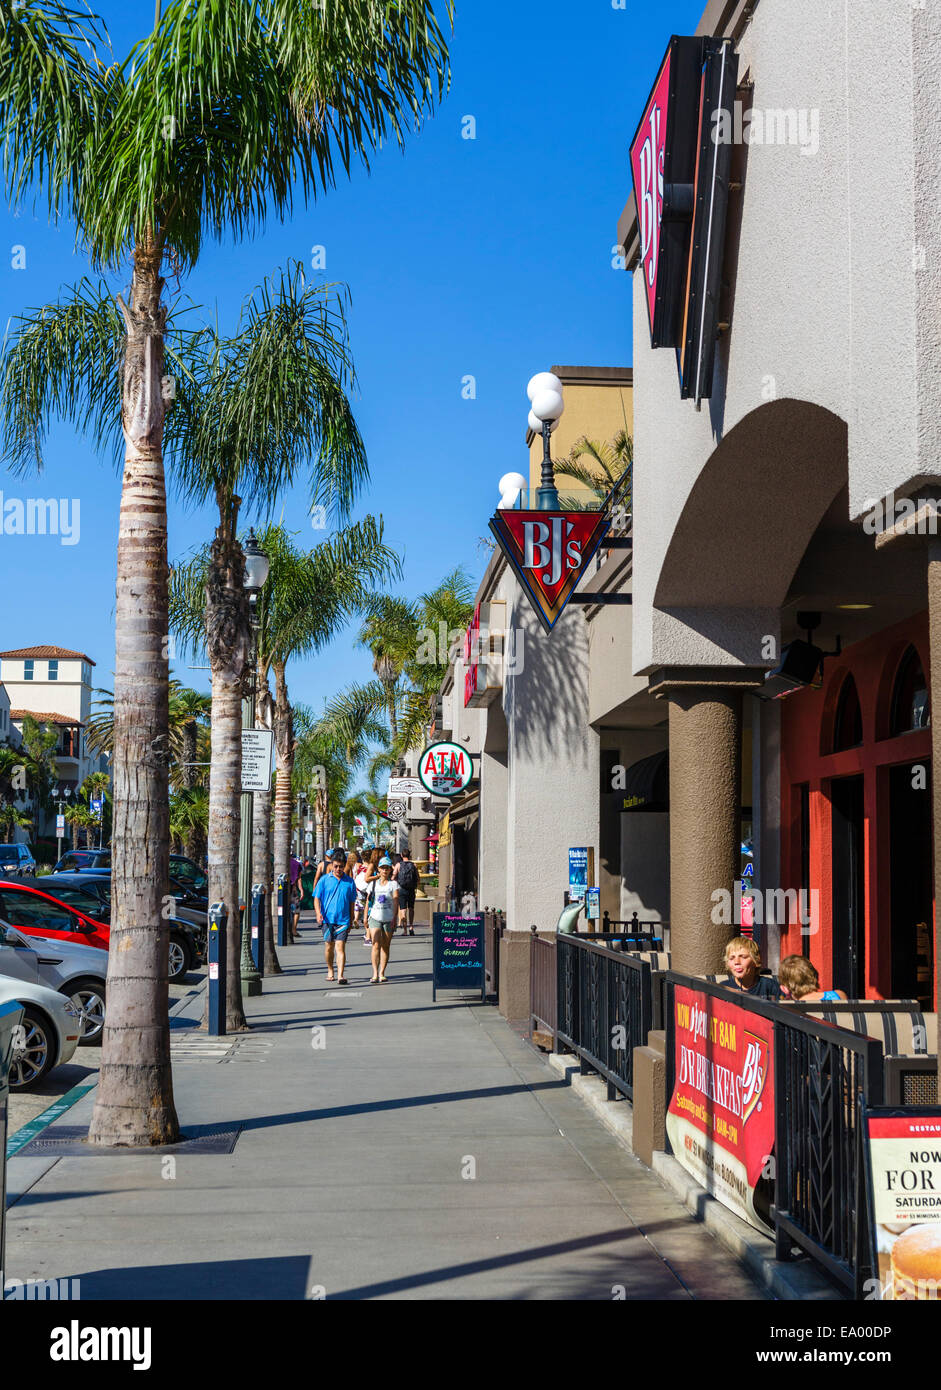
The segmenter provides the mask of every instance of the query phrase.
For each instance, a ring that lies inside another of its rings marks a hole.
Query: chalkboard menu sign
[[[438,989],[480,989],[482,1001],[485,997],[484,960],[484,927],[482,914],[467,917],[456,914],[435,913],[433,917],[433,1001]]]

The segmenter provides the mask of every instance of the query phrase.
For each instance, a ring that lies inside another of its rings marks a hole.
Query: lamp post
[[[239,851],[239,900],[243,907],[241,927],[241,951],[240,970],[243,994],[250,996],[261,994],[262,981],[251,956],[251,929],[249,905],[251,900],[253,793],[241,791],[241,816]],[[249,657],[251,677],[249,689],[242,702],[242,728],[247,731],[254,727],[258,622],[257,617],[257,598],[268,577],[271,564],[251,529],[243,550],[245,561],[244,588],[248,596],[250,609],[250,650]]]
[[[559,510],[559,499],[555,481],[550,446],[550,436],[557,426],[564,409],[561,380],[551,372],[541,372],[532,377],[526,389],[531,405],[528,419],[529,427],[543,438],[543,454],[541,474],[541,483],[536,495],[536,510]]]

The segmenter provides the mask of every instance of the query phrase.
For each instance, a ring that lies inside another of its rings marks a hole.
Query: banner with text
[[[770,1021],[727,1000],[679,985],[674,990],[674,1087],[665,1124],[675,1157],[707,1191],[759,1230],[770,1231],[771,1156],[774,1143],[773,1025]]]

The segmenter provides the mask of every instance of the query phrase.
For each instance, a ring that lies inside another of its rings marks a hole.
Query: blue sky
[[[403,555],[402,593],[417,596],[459,563],[479,579],[488,556],[478,543],[498,500],[497,479],[510,469],[526,469],[526,381],[553,363],[620,365],[631,363],[630,279],[611,265],[617,219],[629,191],[628,144],[671,32],[693,33],[703,1],[613,6],[610,0],[544,0],[538,6],[494,0],[457,0],[450,95],[402,154],[392,147],[377,154],[370,176],[360,172],[283,225],[273,221],[250,243],[209,245],[182,290],[231,328],[242,301],[263,278],[293,258],[310,265],[313,246],[325,247],[327,280],[345,282],[351,291],[350,342],[360,384],[354,408],[369,454],[371,481],[355,512],[383,514],[387,539]],[[54,536],[0,535],[0,567],[5,593],[0,649],[49,642],[83,650],[97,662],[96,683],[111,686],[115,564],[120,478],[87,439],[60,423],[51,432],[41,479],[0,474],[3,497],[79,498],[81,509],[80,541],[66,547]],[[43,206],[0,213],[0,321],[48,301],[88,270],[67,222],[51,228]],[[349,680],[369,678],[370,658],[354,647],[352,630],[322,655],[296,666],[289,677],[292,697],[315,706]],[[153,24],[153,0],[98,5],[121,55]],[[212,515],[170,501],[170,559],[212,536]],[[285,522],[315,543],[302,488],[284,498]],[[208,674],[177,663],[176,675],[198,688],[208,688]],[[474,376],[477,397],[462,399],[462,380]],[[475,119],[476,139],[461,138],[467,115]]]

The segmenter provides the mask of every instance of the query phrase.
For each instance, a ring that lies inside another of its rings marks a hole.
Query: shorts
[[[322,926],[323,939],[326,944],[333,941],[345,942],[349,932],[349,925],[342,926],[325,922]]]
[[[378,929],[390,935],[394,932],[395,924],[393,920],[383,921],[370,916],[367,921],[367,925],[370,930]]]
[[[399,910],[405,909],[410,910],[414,908],[416,891],[414,888],[404,888],[400,887],[398,895],[398,906]]]

